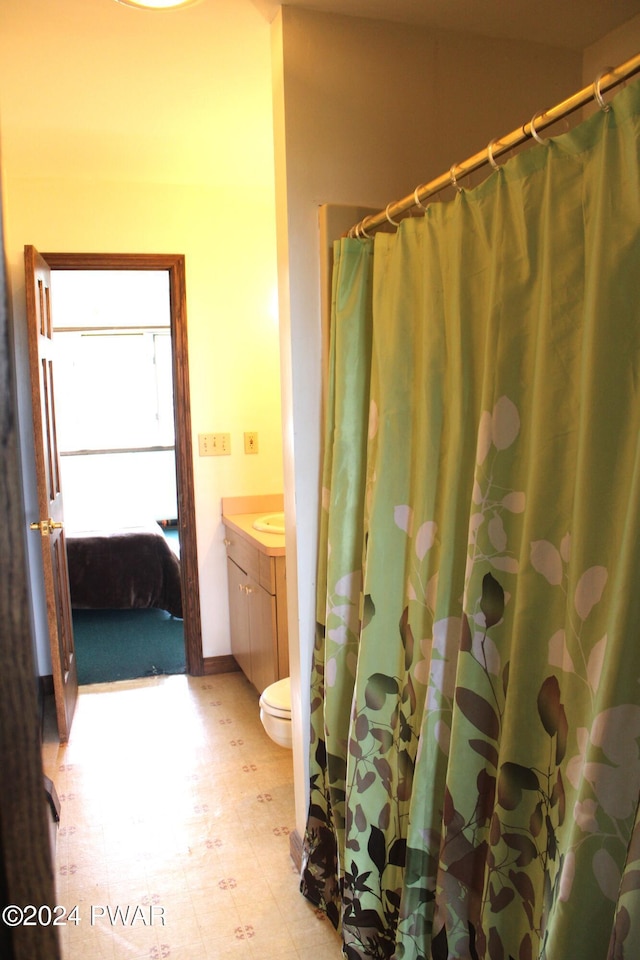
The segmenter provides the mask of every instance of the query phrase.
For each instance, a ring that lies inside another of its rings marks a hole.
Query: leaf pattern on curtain
[[[344,957],[402,960],[630,960],[640,955],[640,598],[636,583],[640,559],[640,269],[640,84],[635,83],[573,132],[516,157],[478,187],[369,242],[342,240],[335,249],[332,344],[321,523],[317,631],[312,674],[310,807],[303,849],[302,892],[325,911],[342,936]]]

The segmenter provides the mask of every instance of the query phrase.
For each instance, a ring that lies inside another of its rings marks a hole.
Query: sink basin
[[[284,516],[284,512],[277,512],[264,515],[253,522],[253,528],[260,532],[264,532],[280,534],[284,534],[285,530]]]

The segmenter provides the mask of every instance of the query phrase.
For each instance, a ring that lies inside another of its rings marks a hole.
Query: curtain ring
[[[492,139],[489,143],[487,147],[487,154],[489,162],[495,171],[500,168],[494,157],[493,150],[494,146],[498,140]]]
[[[352,239],[354,238],[359,240],[364,238],[368,239],[372,239],[370,235],[367,234],[364,225],[364,221],[360,221],[360,222],[350,229],[348,233],[348,237]]]
[[[608,112],[611,108],[611,104],[606,102],[605,101],[602,95],[601,88],[601,82],[604,76],[612,71],[613,67],[606,67],[596,78],[593,84],[593,89],[594,97],[597,102],[600,109],[604,112]]]
[[[420,200],[418,194],[420,188],[419,184],[414,191],[414,197],[415,205],[419,207],[426,212],[427,209]]]
[[[458,183],[455,174],[455,170],[458,164],[454,163],[450,169],[450,181],[452,186],[456,189],[458,193],[462,193],[462,187]]]
[[[542,115],[546,111],[542,110],[535,113],[530,122],[530,131],[531,135],[536,141],[542,145],[546,145],[548,143],[548,139],[542,138],[538,133],[535,127],[535,122],[538,117]]]
[[[387,206],[385,210],[385,216],[389,223],[396,227],[399,227],[400,223],[395,221],[390,217],[389,212],[389,208],[392,204],[392,202],[390,202]]]

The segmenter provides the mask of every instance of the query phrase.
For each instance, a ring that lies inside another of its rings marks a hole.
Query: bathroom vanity
[[[222,510],[227,558],[231,651],[239,666],[259,693],[272,683],[289,675],[284,533],[272,531],[275,524],[267,522],[267,530],[256,529],[254,525],[263,526],[260,522],[265,516],[271,517],[276,512],[282,510],[282,495],[222,498]]]

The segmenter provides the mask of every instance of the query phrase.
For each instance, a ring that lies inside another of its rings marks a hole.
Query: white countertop
[[[222,519],[225,526],[234,531],[244,539],[254,544],[260,551],[270,556],[285,556],[285,535],[281,534],[259,531],[253,528],[253,523],[268,513],[280,511],[284,508],[282,494],[250,497],[228,498],[222,499]]]
[[[261,552],[271,556],[285,556],[285,535],[260,531],[253,528],[253,522],[265,515],[263,511],[256,513],[229,515],[223,514],[223,522],[227,528],[233,530],[244,539],[254,544]]]

